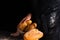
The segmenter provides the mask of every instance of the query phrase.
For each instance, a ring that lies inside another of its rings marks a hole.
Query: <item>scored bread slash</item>
[[[35,29],[37,27],[37,23],[32,23],[26,27],[25,30],[26,32],[32,29]]]
[[[22,32],[24,30],[26,26],[32,23],[31,19],[30,21],[32,15],[30,14],[28,14],[25,18],[24,17],[20,23],[19,23],[17,27],[21,29],[20,30],[22,29]]]

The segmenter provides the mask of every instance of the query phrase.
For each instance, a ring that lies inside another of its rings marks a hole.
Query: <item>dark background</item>
[[[6,31],[11,31],[11,32],[16,31],[16,26],[17,26],[17,24],[22,20],[23,17],[25,17],[28,13],[32,13],[33,14],[33,17],[38,18],[38,16],[40,16],[43,13],[44,9],[46,7],[47,4],[46,4],[46,1],[40,0],[37,1],[37,0],[2,0],[2,1],[0,1],[1,2],[1,5],[0,5],[0,29],[1,31],[5,31],[6,30]],[[45,5],[46,4],[46,5]],[[34,20],[34,19],[33,20]]]
[[[0,31],[10,31],[11,32],[16,31],[16,27],[17,25],[23,17],[25,17],[28,13],[32,12],[32,5],[30,4],[32,4],[30,0],[4,0],[0,1],[1,2],[0,7]]]

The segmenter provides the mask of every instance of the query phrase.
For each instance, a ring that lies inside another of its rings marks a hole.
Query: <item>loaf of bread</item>
[[[26,26],[32,23],[32,21],[30,20],[32,16],[30,12],[26,17],[23,18],[17,26],[17,28],[19,28],[22,32],[24,30]]]
[[[25,33],[23,38],[25,39],[23,40],[38,40],[43,37],[43,33],[37,29],[31,29],[31,30]]]
[[[31,20],[28,20],[20,24],[19,29],[22,31],[29,26],[32,22]]]

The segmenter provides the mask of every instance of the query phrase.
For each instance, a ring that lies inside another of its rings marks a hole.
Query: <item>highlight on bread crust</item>
[[[37,27],[37,23],[36,23],[31,24],[35,26],[33,27]]]
[[[30,20],[28,20],[26,21],[27,25],[29,25],[33,22]]]
[[[31,29],[31,30],[25,33],[24,36],[24,40],[38,40],[43,37],[43,33],[37,29]]]

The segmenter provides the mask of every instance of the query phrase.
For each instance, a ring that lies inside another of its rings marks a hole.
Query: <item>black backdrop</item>
[[[32,12],[32,7],[31,3],[32,5],[31,0],[30,1],[28,0],[2,0],[1,3],[0,11],[1,9],[0,14],[0,31],[16,31],[16,27],[17,25],[24,16],[25,16],[30,12]]]
[[[37,18],[41,19],[39,17],[44,10],[44,8],[47,8],[47,1],[39,0],[5,0],[1,1],[1,5],[0,9],[1,7],[0,11],[1,9],[0,16],[0,30],[1,30],[5,31],[3,30],[9,31],[16,31],[16,27],[19,22],[20,22],[22,18],[26,16],[27,14],[31,12],[33,16],[33,20],[34,22],[36,18],[37,20]],[[45,6],[45,4],[46,4],[46,5]],[[35,19],[34,19],[34,18],[35,18]]]

